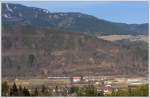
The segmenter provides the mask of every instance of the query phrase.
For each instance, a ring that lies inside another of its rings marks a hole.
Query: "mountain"
[[[148,24],[147,23],[141,24],[129,24],[121,23],[117,23],[115,24],[130,31],[132,31],[136,32],[137,35],[141,35],[140,34],[144,35],[148,35]]]
[[[67,76],[90,75],[100,75],[113,76],[117,75],[126,76],[148,76],[148,43],[140,41],[134,41],[134,42],[126,40],[116,41],[112,42],[104,40],[98,38],[91,32],[93,34],[84,34],[85,30],[93,30],[97,29],[93,26],[86,28],[88,26],[95,23],[99,23],[96,25],[104,27],[108,26],[106,30],[113,27],[116,31],[120,30],[122,32],[121,25],[111,23],[107,21],[98,19],[92,16],[87,15],[79,13],[51,13],[47,11],[42,9],[13,4],[2,4],[2,77],[10,79],[18,77],[29,78],[41,77],[56,76]],[[66,30],[62,29],[64,26],[68,26]],[[69,23],[75,23],[73,24],[68,25],[68,19],[70,20]],[[77,28],[80,28],[80,31],[76,32]],[[63,22],[64,24],[59,25]],[[77,25],[76,23],[81,23]],[[117,28],[120,26],[119,30]],[[113,34],[113,31],[110,33]],[[104,28],[101,30],[105,30]],[[94,20],[94,22],[91,21]],[[125,27],[128,28],[128,26]]]
[[[148,23],[142,24],[131,24],[119,23],[111,22],[101,19],[99,19],[93,16],[77,12],[65,12],[67,13],[62,12],[56,13],[52,13],[45,9],[37,8],[33,7],[29,7],[18,4],[2,3],[2,23],[7,24],[7,23],[23,25],[24,24],[28,24],[33,25],[39,27],[46,27],[54,29],[58,29],[62,31],[76,32],[80,32],[88,34],[110,35],[114,34],[118,34],[125,35],[123,34],[140,35],[148,35]]]
[[[68,76],[85,75],[89,74],[90,75],[109,75],[144,76],[148,74],[148,43],[142,42],[119,41],[115,42],[111,42],[100,39],[98,39],[94,36],[88,35],[81,33],[74,33],[57,31],[45,28],[40,28],[34,27],[27,25],[20,25],[16,26],[14,25],[8,26],[3,25],[2,28],[2,77],[10,77],[8,78],[22,77],[27,78],[43,76]]]

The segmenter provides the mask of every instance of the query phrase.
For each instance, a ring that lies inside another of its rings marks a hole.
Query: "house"
[[[101,83],[99,82],[95,82],[95,85],[99,85]]]
[[[72,82],[75,83],[80,82],[81,81],[81,77],[72,77]]]
[[[112,93],[112,86],[108,84],[109,85],[105,85],[104,92],[104,94],[108,95]]]
[[[130,86],[135,85],[139,85],[146,84],[146,81],[144,79],[140,78],[131,78],[127,80],[128,85]]]

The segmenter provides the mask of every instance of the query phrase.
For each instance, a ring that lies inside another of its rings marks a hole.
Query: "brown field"
[[[108,35],[104,36],[97,36],[97,38],[99,38],[110,41],[115,41],[120,40],[127,39],[131,41],[135,41],[140,40],[148,43],[149,39],[148,40],[148,36],[142,35],[135,36],[131,35]]]
[[[24,80],[20,79],[17,79],[13,80],[5,80],[3,81],[7,81],[10,86],[12,86],[15,81],[16,85],[20,86],[18,85],[20,85],[24,87],[34,88],[35,87],[41,87],[42,85],[49,86],[56,86],[56,84],[59,86],[64,86],[69,84],[72,82],[68,79],[26,79]]]

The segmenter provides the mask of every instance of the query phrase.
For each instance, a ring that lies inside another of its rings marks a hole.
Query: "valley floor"
[[[102,76],[76,76],[74,77],[50,77],[38,79],[37,78],[33,79],[26,79],[28,80],[22,79],[8,80],[3,80],[3,84],[6,81],[8,82],[9,87],[14,87],[15,84],[19,89],[19,86],[25,87],[28,88],[28,89],[30,93],[31,94],[35,93],[35,90],[38,89],[39,91],[42,90],[43,86],[48,91],[50,95],[47,96],[89,96],[91,95],[84,95],[85,91],[85,89],[88,89],[97,93],[96,95],[92,95],[94,96],[98,96],[97,94],[99,94],[105,96],[118,96],[112,94],[120,94],[120,90],[122,92],[126,92],[130,90],[135,90],[140,88],[138,87],[148,87],[148,79],[144,77],[135,77],[131,78],[123,77]],[[127,94],[125,95],[117,95],[120,96],[132,96]],[[79,90],[80,88],[80,91],[77,92],[77,88]],[[41,96],[45,96],[47,95],[38,95]],[[71,91],[73,88],[75,91]],[[139,94],[138,96],[140,96]],[[80,95],[79,93],[80,92]],[[134,94],[133,95],[134,97]]]

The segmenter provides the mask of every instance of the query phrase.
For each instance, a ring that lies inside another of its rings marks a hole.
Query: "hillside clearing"
[[[127,39],[131,41],[135,41],[140,40],[148,43],[149,39],[148,40],[148,36],[142,35],[132,36],[134,35],[108,35],[104,36],[97,36],[97,38],[99,38],[110,41],[115,41],[120,40]]]

